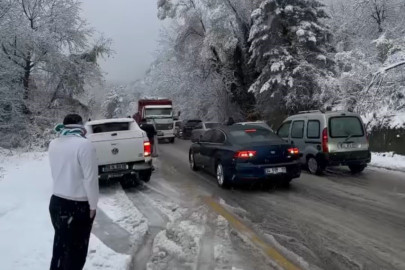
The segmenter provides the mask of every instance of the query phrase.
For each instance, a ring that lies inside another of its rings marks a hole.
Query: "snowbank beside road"
[[[52,252],[53,237],[54,231],[50,219],[48,209],[51,192],[51,176],[46,153],[28,153],[12,156],[0,154],[0,158],[3,177],[0,182],[0,269],[27,270],[41,270],[49,268]],[[99,239],[92,235],[90,240],[89,253],[85,269],[90,270],[116,269],[117,270],[126,269],[130,261],[130,256],[116,253],[102,243]]]
[[[405,156],[395,154],[391,152],[387,152],[389,153],[372,153],[372,157],[370,165],[374,167],[382,168],[399,171],[405,172]]]
[[[117,189],[112,191],[114,193],[105,194],[101,194],[99,202],[98,207],[101,208],[112,221],[117,224],[130,233],[133,241],[140,241],[146,233],[148,229],[148,225],[146,219],[133,204],[122,189]]]

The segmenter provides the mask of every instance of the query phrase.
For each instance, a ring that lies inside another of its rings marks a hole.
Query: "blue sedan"
[[[288,185],[292,179],[300,177],[301,169],[299,161],[300,155],[299,150],[284,141],[271,131],[260,126],[238,125],[233,126],[216,128],[208,131],[200,138],[194,140],[189,152],[189,160],[191,169],[196,171],[201,168],[206,170],[216,176],[218,184],[221,188],[226,188],[239,183],[241,184],[270,183],[274,181],[281,181],[284,185]]]

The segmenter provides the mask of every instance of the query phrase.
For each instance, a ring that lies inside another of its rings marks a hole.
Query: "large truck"
[[[157,98],[155,99],[142,99],[138,101],[138,112],[134,115],[134,119],[139,123],[140,123],[142,119],[146,119],[147,122],[154,125],[158,133],[157,138],[159,140],[169,140],[169,142],[174,143],[175,139],[174,117],[172,101],[168,99],[161,99]]]

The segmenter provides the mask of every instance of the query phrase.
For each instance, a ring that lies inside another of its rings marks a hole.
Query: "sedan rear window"
[[[129,130],[129,122],[125,122],[121,123],[117,122],[119,123],[108,123],[96,125],[92,125],[93,133],[104,133],[108,132],[125,131]]]
[[[220,123],[205,123],[206,128],[208,129],[212,129],[220,126]]]
[[[244,129],[230,131],[230,134],[232,138],[236,141],[236,143],[244,144],[258,142],[265,142],[271,140],[280,140],[280,137],[275,134],[269,130],[264,129],[260,128],[261,129],[256,129],[242,130]]]
[[[359,118],[358,117],[350,116],[347,116],[343,117],[334,117],[329,120],[330,137],[335,138],[357,137],[361,137],[364,136],[364,132],[362,124]]]

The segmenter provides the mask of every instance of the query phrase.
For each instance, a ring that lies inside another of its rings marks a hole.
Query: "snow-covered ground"
[[[405,172],[405,156],[401,155],[398,155],[391,152],[387,152],[389,153],[372,153],[372,159],[370,165],[376,167]]]
[[[6,155],[4,150],[0,155],[0,198],[0,269],[9,270],[39,270],[48,269],[51,257],[54,231],[50,219],[48,209],[51,192],[51,177],[46,153],[30,153],[18,155]],[[89,270],[98,269],[127,269],[131,259],[129,255],[119,254],[113,251],[92,234],[90,242],[89,253],[86,264],[85,269]],[[101,199],[101,209],[109,215],[113,213],[110,207],[115,207],[116,211],[112,219],[128,224],[128,219],[132,221],[135,217],[128,215],[123,215],[120,205],[113,196],[109,199]],[[135,213],[136,219],[140,216]]]

